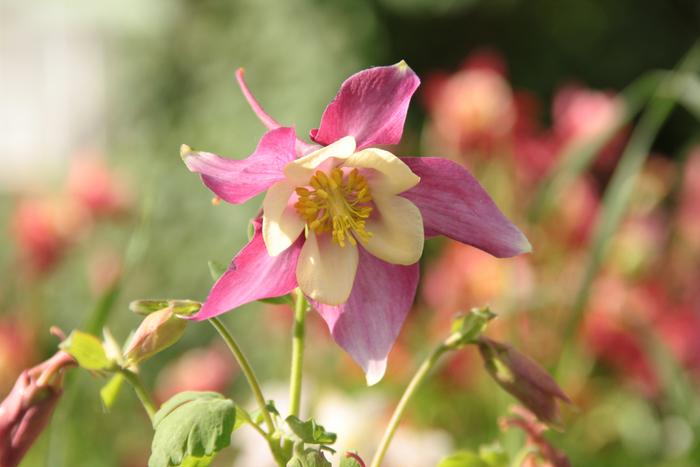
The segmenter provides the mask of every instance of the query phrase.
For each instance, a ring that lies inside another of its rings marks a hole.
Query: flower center
[[[332,239],[343,248],[347,239],[352,245],[356,245],[356,238],[365,243],[372,236],[371,232],[366,231],[365,226],[366,221],[373,209],[371,205],[372,197],[365,179],[356,168],[346,174],[339,168],[334,168],[329,175],[321,171],[317,171],[311,178],[309,182],[309,187],[301,187],[295,188],[299,198],[295,206],[296,210],[307,223],[308,228],[319,234],[326,232],[332,232]]]

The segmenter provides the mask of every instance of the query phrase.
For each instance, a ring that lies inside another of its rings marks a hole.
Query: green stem
[[[146,389],[137,373],[123,368],[120,372],[132,387],[148,415],[152,424],[153,422],[155,413],[157,412],[157,407],[152,398]]]
[[[369,467],[379,467],[382,462],[402,417],[409,402],[430,371],[439,359],[446,351],[451,350],[447,341],[438,346],[422,363],[408,385],[394,411],[385,431],[379,446]]]
[[[302,383],[302,378],[303,360],[305,336],[305,319],[308,305],[304,295],[298,288],[294,293],[294,319],[292,341],[292,351],[290,375],[290,415],[299,416],[300,412]],[[291,454],[292,446],[292,441],[286,438],[283,442],[283,451]]]
[[[266,401],[263,395],[257,378],[249,362],[233,337],[220,319],[214,316],[208,320],[214,327],[224,340],[239,364],[247,380],[261,411],[264,421],[270,434],[276,430],[270,414],[267,408]]]
[[[307,304],[303,293],[297,289],[294,305],[294,323],[293,328],[292,353],[290,379],[290,414],[298,417],[300,412],[303,360],[305,333],[305,319],[307,311]]]
[[[272,436],[275,431],[275,426],[269,411],[258,380],[249,362],[231,334],[220,319],[215,317],[208,320],[224,340],[234,356],[242,370],[247,380],[256,400],[268,430],[267,434],[258,427],[253,427],[266,438],[271,452],[275,460],[280,466],[284,466],[285,462],[281,453],[279,443],[276,443]]]

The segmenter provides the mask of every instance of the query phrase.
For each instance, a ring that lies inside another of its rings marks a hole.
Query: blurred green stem
[[[618,166],[614,173],[603,199],[601,214],[594,233],[591,252],[589,256],[584,275],[572,307],[572,311],[566,324],[563,337],[565,342],[569,341],[580,324],[589,296],[593,281],[603,261],[606,249],[618,227],[626,210],[634,185],[655,138],[662,125],[669,115],[676,101],[683,94],[683,89],[676,89],[678,80],[672,78],[677,73],[671,73],[666,79],[662,80],[649,105],[642,115],[622,155]],[[700,43],[696,43],[678,67],[677,72],[695,72],[700,65]]]
[[[402,417],[409,402],[417,390],[426,378],[430,371],[445,352],[452,349],[449,340],[440,344],[422,363],[406,388],[397,406],[394,411],[385,431],[379,446],[370,464],[370,467],[379,467],[384,458]]]
[[[143,383],[137,373],[126,369],[121,369],[120,372],[132,387],[148,415],[152,424],[154,420],[154,416],[157,411],[157,407],[152,398],[144,386]]]

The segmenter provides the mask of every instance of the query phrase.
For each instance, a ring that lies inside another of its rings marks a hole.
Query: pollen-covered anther
[[[372,198],[369,188],[365,179],[356,168],[346,173],[339,168],[333,168],[329,175],[321,171],[316,171],[309,181],[308,186],[295,188],[299,198],[295,205],[296,210],[305,221],[309,229],[318,234],[330,232],[334,241],[343,248],[347,241],[353,245],[357,245],[357,240],[364,243],[368,241],[372,234],[366,230],[366,220],[370,215],[373,208],[371,204]]]

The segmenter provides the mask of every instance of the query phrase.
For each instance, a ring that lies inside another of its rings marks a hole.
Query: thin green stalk
[[[614,173],[603,199],[601,215],[593,236],[591,253],[588,259],[584,275],[574,301],[564,332],[564,342],[569,341],[580,324],[590,293],[593,281],[603,261],[608,244],[618,227],[625,213],[638,175],[642,168],[656,135],[671,112],[677,100],[683,94],[683,89],[678,89],[679,83],[674,78],[675,73],[670,73],[660,84],[649,105],[643,113],[622,155],[618,166]],[[678,67],[678,73],[695,71],[700,65],[700,41],[688,53]]]
[[[221,336],[224,340],[239,364],[247,380],[261,411],[264,421],[270,434],[276,430],[270,414],[267,408],[266,401],[262,393],[261,387],[253,370],[249,362],[233,337],[220,319],[216,317],[212,317],[209,321]]]
[[[130,370],[122,369],[120,372],[132,387],[148,415],[152,424],[153,422],[155,413],[157,412],[157,407],[152,398],[144,386],[140,378],[137,374]]]
[[[409,402],[418,388],[443,354],[451,349],[447,341],[439,345],[422,363],[408,385],[394,411],[377,450],[369,467],[379,467],[384,458],[402,417]]]
[[[268,430],[267,434],[258,427],[253,427],[266,438],[271,452],[276,462],[281,466],[285,465],[279,444],[272,438],[275,431],[275,426],[269,411],[258,380],[249,362],[231,334],[220,319],[215,317],[208,320],[224,340],[234,356],[242,370],[254,395]]]
[[[305,319],[307,311],[307,303],[303,294],[300,290],[297,290],[295,295],[294,310],[293,339],[292,337],[292,353],[290,379],[290,415],[299,416],[300,410],[302,379],[303,360],[305,336]]]
[[[294,320],[292,338],[292,353],[290,371],[290,415],[299,417],[301,400],[303,364],[303,359],[305,339],[305,320],[308,304],[301,290],[297,289],[294,293]],[[286,438],[283,442],[283,451],[287,453],[291,453],[292,447],[292,441]]]

